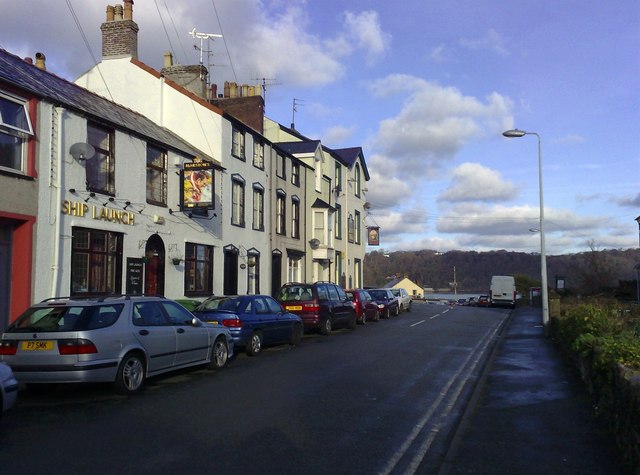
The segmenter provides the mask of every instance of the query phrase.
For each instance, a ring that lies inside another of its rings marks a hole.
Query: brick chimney
[[[208,70],[202,65],[177,65],[173,63],[173,55],[168,51],[164,56],[164,66],[160,71],[163,76],[173,81],[199,97],[206,100],[207,98],[207,82]]]
[[[102,58],[129,56],[138,59],[138,36],[139,27],[133,20],[133,0],[124,0],[124,5],[107,6],[106,13],[106,21],[101,25],[102,37]]]

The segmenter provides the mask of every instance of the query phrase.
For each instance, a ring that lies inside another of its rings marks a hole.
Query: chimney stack
[[[46,63],[46,58],[44,54],[39,52],[37,52],[35,56],[36,57],[36,61],[35,65],[40,69],[46,71],[46,66],[45,61]]]
[[[102,58],[129,56],[136,59],[138,58],[138,36],[139,27],[133,20],[133,0],[124,0],[124,5],[107,6],[106,13],[106,21],[101,25],[102,37]]]

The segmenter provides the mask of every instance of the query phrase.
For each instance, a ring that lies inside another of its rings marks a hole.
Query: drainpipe
[[[52,248],[52,259],[51,292],[50,297],[57,297],[59,293],[59,277],[60,243],[62,232],[62,220],[60,215],[62,195],[61,177],[63,164],[62,143],[60,131],[62,119],[59,107],[53,107],[52,112],[51,151],[52,155],[51,160],[50,193],[55,192],[55,200],[50,201],[55,203],[53,211],[54,228]]]

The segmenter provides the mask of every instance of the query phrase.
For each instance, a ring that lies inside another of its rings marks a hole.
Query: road
[[[268,349],[254,359],[240,353],[223,371],[191,370],[150,381],[144,393],[131,397],[116,396],[109,386],[63,386],[39,391],[21,390],[18,405],[3,418],[0,428],[0,464],[2,473],[56,474],[77,473],[106,474],[125,473],[148,474],[164,473],[269,474],[382,474],[433,473],[438,467],[449,440],[488,353],[509,310],[467,307],[451,307],[414,302],[412,312],[349,330],[336,331],[330,336],[306,335],[299,347],[282,346]]]

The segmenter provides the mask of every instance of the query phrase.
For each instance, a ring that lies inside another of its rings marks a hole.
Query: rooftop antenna
[[[291,129],[295,129],[295,114],[297,111],[297,106],[300,105],[304,105],[304,100],[293,98],[292,109],[292,116]]]
[[[197,32],[195,27],[189,33],[192,37],[200,39],[200,45],[199,49],[200,53],[200,59],[199,63],[202,67],[203,63],[203,40],[211,40],[214,38],[222,38],[224,35],[218,34]]]
[[[276,79],[272,78],[267,78],[263,77],[261,78],[252,78],[253,81],[258,80],[262,82],[261,86],[262,90],[262,95],[266,108],[266,95],[267,85],[279,85],[282,83],[276,82],[275,83]]]

